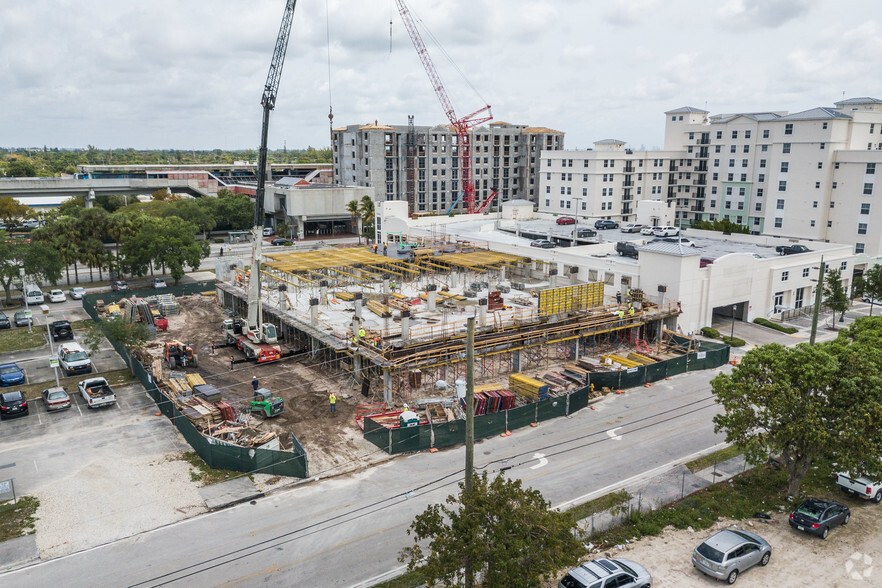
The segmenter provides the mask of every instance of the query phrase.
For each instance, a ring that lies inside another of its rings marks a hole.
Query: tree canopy
[[[843,330],[836,341],[814,345],[801,344],[791,348],[770,344],[749,351],[730,374],[721,374],[712,380],[712,391],[725,411],[714,418],[715,430],[725,432],[727,441],[739,445],[749,463],[762,464],[771,456],[780,456],[789,474],[788,494],[798,496],[803,477],[817,459],[836,461],[842,468],[882,478],[882,388],[882,317],[858,319],[849,329]]]
[[[406,561],[410,570],[420,567],[429,584],[439,580],[446,586],[459,585],[466,560],[470,558],[476,573],[482,576],[486,586],[530,587],[539,585],[541,577],[552,574],[562,567],[574,564],[584,549],[574,535],[575,522],[571,516],[550,509],[550,505],[537,490],[523,488],[520,480],[506,480],[501,474],[492,480],[485,474],[474,477],[473,498],[467,502],[462,482],[459,496],[448,496],[445,504],[433,504],[415,518],[408,532],[414,539],[414,545],[403,549],[399,556],[399,561]],[[427,554],[420,544],[429,539]]]
[[[872,316],[874,304],[878,301],[882,300],[882,265],[875,265],[865,271],[857,286],[861,294],[870,298],[870,316]]]
[[[834,322],[836,312],[840,312],[840,321],[844,319],[844,315],[849,307],[849,301],[848,296],[842,283],[841,270],[835,269],[833,270],[828,270],[824,279],[824,304],[834,311]]]

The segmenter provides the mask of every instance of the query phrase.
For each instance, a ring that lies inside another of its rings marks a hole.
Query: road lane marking
[[[545,459],[544,454],[540,453],[534,453],[533,457],[540,462],[535,465],[530,467],[531,470],[534,470],[543,467],[548,464],[548,459]]]
[[[614,432],[623,427],[615,427],[617,428],[610,429],[606,431],[606,434],[612,439],[618,441],[622,440],[622,436],[620,435],[616,435]]]

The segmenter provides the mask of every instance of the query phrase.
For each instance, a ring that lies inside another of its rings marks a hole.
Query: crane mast
[[[472,167],[470,137],[470,131],[479,125],[492,120],[490,104],[464,117],[458,117],[448,96],[445,88],[427,50],[411,13],[404,0],[396,0],[400,15],[441,105],[457,136],[457,143],[461,162],[462,190],[467,212],[471,214],[476,212],[475,193],[475,188],[472,176]]]
[[[260,278],[260,265],[262,254],[265,188],[267,176],[267,148],[270,113],[274,109],[291,29],[296,0],[287,0],[278,35],[261,102],[263,114],[261,137],[258,159],[254,225],[252,232],[253,250],[248,292],[248,337],[256,342],[275,343],[276,336],[274,327],[269,337],[263,334],[261,326],[262,320],[262,312]]]

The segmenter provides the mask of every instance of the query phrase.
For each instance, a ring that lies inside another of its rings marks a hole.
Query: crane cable
[[[328,79],[329,107],[329,112],[328,116],[329,120],[329,130],[331,142],[333,145],[333,116],[332,99],[331,76],[331,64],[330,41],[329,18],[329,0],[326,0],[326,39],[327,57]]]

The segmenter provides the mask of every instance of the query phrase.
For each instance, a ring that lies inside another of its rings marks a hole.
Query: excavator
[[[288,43],[296,0],[288,0],[284,12],[261,102],[263,113],[261,140],[258,159],[254,225],[252,231],[253,250],[247,296],[248,315],[246,320],[239,318],[223,320],[222,328],[227,344],[234,345],[249,359],[261,363],[278,360],[282,354],[275,325],[263,322],[262,318],[260,267],[262,252],[265,190],[267,171],[267,149],[270,114],[274,108]]]

